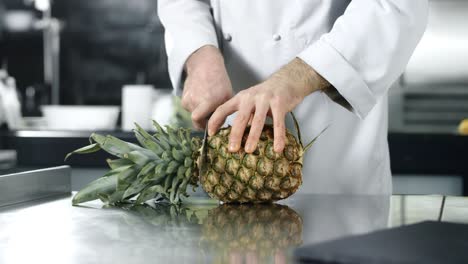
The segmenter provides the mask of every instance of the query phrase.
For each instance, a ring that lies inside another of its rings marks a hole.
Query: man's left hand
[[[282,152],[285,145],[286,132],[285,119],[286,114],[294,109],[306,96],[315,91],[328,87],[329,83],[325,80],[312,68],[300,59],[296,58],[288,64],[284,66],[264,82],[242,91],[222,105],[218,107],[211,117],[208,124],[208,129],[209,135],[213,135],[223,124],[227,116],[237,112],[231,131],[230,135],[228,148],[231,153],[240,150],[243,134],[250,120],[251,122],[251,128],[244,148],[247,153],[252,153],[256,148],[267,116],[273,117],[274,141],[274,150],[277,152]]]

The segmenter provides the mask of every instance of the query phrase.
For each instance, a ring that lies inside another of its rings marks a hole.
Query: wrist
[[[324,90],[331,86],[329,82],[325,79],[310,66],[299,58],[296,58],[284,66],[277,72],[272,76],[274,79],[278,79],[287,80],[287,86],[297,95],[304,97],[316,91]]]
[[[220,66],[224,66],[224,60],[222,55],[217,47],[210,45],[205,45],[200,48],[191,54],[187,60],[185,64],[185,70],[188,75],[202,69],[213,68],[215,69]]]

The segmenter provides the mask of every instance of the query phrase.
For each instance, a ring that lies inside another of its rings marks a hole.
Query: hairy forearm
[[[270,77],[272,81],[283,83],[293,90],[295,94],[299,95],[304,97],[316,91],[320,90],[324,90],[330,87],[330,83],[326,80],[319,74],[310,66],[299,58],[295,58],[289,63],[284,66]]]

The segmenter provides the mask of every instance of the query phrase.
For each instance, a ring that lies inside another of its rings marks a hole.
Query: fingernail
[[[253,152],[254,150],[254,145],[251,143],[247,143],[245,147],[245,151],[249,153]]]
[[[237,143],[233,142],[229,144],[229,151],[234,152],[236,151],[238,147],[236,146],[238,146]]]

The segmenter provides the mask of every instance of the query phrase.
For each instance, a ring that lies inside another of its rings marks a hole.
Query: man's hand
[[[209,135],[213,135],[223,124],[227,116],[237,111],[230,135],[229,142],[229,151],[234,152],[239,150],[245,129],[251,118],[251,127],[248,138],[244,147],[246,152],[251,153],[256,149],[265,121],[267,115],[272,116],[273,120],[274,134],[274,150],[277,152],[282,152],[284,148],[285,144],[286,131],[285,126],[285,117],[287,113],[291,111],[308,95],[313,92],[330,86],[330,84],[324,79],[307,64],[300,59],[296,58],[288,64],[283,67],[264,82],[240,92],[231,99],[216,109],[209,121]]]
[[[192,121],[195,128],[200,130],[205,128],[207,117],[220,105],[229,100],[232,96],[232,86],[225,68],[223,57],[217,48],[213,46],[204,46],[192,54],[188,59],[186,63],[186,69],[187,77],[184,86],[181,103],[185,109],[192,113]]]

